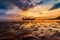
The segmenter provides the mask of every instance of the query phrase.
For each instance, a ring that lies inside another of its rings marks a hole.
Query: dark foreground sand
[[[19,22],[0,22],[0,40],[60,40],[60,22],[58,22],[56,21],[57,22],[53,21],[48,22],[46,21],[41,21],[43,22],[39,21],[38,22],[36,21],[23,21]]]

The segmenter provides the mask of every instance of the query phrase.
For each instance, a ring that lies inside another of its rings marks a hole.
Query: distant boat
[[[22,19],[24,20],[35,20],[35,18],[31,18],[28,17],[24,18]]]

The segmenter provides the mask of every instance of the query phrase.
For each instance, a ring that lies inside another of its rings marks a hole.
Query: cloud
[[[20,19],[26,16],[26,13],[30,15],[32,14],[32,16],[34,16],[34,17],[37,16],[37,17],[40,16],[40,17],[47,17],[47,14],[49,14],[49,15],[52,14],[53,15],[55,13],[55,15],[58,15],[59,16],[60,15],[58,11],[60,10],[58,4],[60,4],[60,0],[5,0],[5,1],[3,0],[2,2],[0,2],[1,4],[0,4],[0,15],[2,15],[0,16],[0,19],[3,19],[3,20],[5,19],[8,20],[9,19],[10,20],[11,19],[11,20],[17,20],[17,19],[19,20]],[[54,10],[49,10],[49,9],[54,9]],[[58,14],[56,14],[57,12]],[[53,16],[51,16],[49,18]],[[53,18],[55,18],[55,16]],[[57,3],[59,3],[57,4]],[[58,8],[58,10],[57,9]],[[56,10],[54,11],[54,10]],[[42,14],[42,13],[44,13]],[[45,14],[43,15],[43,14]],[[41,13],[41,14],[40,13]],[[59,15],[58,14],[59,14]]]
[[[15,6],[13,6],[12,9],[7,10],[5,13],[5,14],[10,15],[16,14],[17,16],[18,12],[21,12],[22,10]]]
[[[60,1],[58,0],[5,0],[7,1],[2,1],[0,4],[1,5],[0,8],[8,8],[8,6],[14,5],[18,7],[23,10],[28,10],[29,8],[34,7],[38,5],[45,5],[43,6],[53,5],[58,2]]]
[[[50,10],[54,10],[55,9],[60,8],[60,3],[58,3],[54,5]]]
[[[5,14],[5,10],[1,10],[0,8],[0,16],[4,16]]]

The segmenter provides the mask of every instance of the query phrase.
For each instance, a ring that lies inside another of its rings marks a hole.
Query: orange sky
[[[60,8],[54,10],[48,11],[49,8],[47,7],[35,6],[37,7],[31,8],[28,10],[23,12],[23,16],[31,17],[29,16],[35,17],[39,17],[43,19],[47,19],[59,17],[60,15]]]

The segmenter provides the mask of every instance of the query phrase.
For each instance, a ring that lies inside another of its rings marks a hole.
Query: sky
[[[43,19],[45,18],[46,19],[55,18],[59,16],[60,16],[60,0],[0,0],[0,20],[21,20],[21,18],[26,17],[39,17]]]

